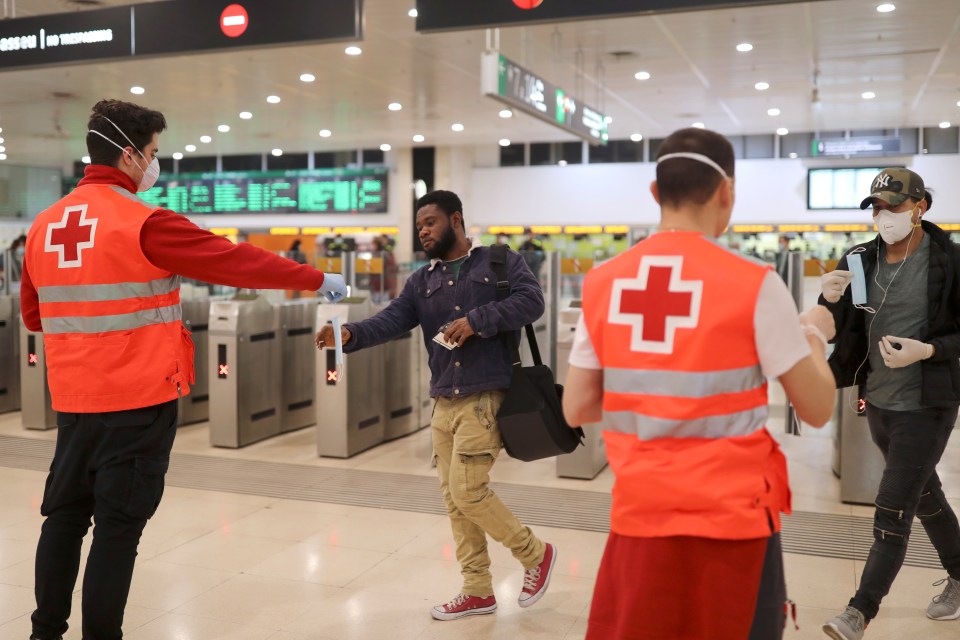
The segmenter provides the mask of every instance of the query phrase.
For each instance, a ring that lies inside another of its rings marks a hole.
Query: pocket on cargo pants
[[[112,510],[135,520],[148,520],[154,515],[160,503],[164,489],[165,476],[170,460],[164,457],[137,457],[122,463],[105,467],[98,472],[97,483],[97,501]]]

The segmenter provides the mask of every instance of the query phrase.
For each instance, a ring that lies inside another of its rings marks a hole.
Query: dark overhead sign
[[[242,0],[238,2],[219,0],[167,0],[121,7],[47,15],[0,21],[0,70],[7,69],[163,55],[173,55],[252,47],[362,39],[362,0]]]
[[[619,17],[623,16],[710,9],[796,3],[809,0],[417,0],[417,31],[436,31],[522,25],[538,23]]]
[[[593,144],[607,144],[607,127],[605,116],[536,74],[522,67],[496,52],[485,52],[482,56],[481,80],[483,93],[508,105],[561,128],[582,138]]]

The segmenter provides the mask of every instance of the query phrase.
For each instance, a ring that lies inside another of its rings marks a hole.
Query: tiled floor
[[[460,583],[447,521],[442,516],[168,487],[162,506],[145,533],[126,616],[126,637],[132,640],[230,640],[459,639],[583,639],[590,598],[605,539],[603,534],[537,527],[538,534],[559,546],[559,564],[549,594],[533,608],[522,611],[515,602],[523,579],[520,567],[503,547],[491,545],[498,614],[448,622],[431,621],[428,608],[455,595]],[[44,477],[43,473],[0,467],[0,640],[25,640],[29,634],[29,615],[33,606],[33,554],[41,519],[38,512]],[[205,425],[182,428],[175,447],[178,452],[425,475],[434,474],[428,463],[429,437],[426,431],[343,461],[316,458],[312,430],[291,434],[237,451],[209,449]],[[786,563],[789,593],[799,606],[800,631],[789,629],[785,639],[823,638],[818,626],[853,595],[862,565],[856,561],[787,554]],[[938,591],[930,585],[945,573],[906,566],[867,637],[871,640],[946,640],[960,637],[960,622],[931,622],[922,615],[928,599]],[[825,513],[871,515],[869,509],[839,503],[839,483],[829,469],[832,447],[830,430],[806,430],[801,438],[780,436],[789,459],[796,509]],[[493,472],[495,481],[607,492],[613,481],[608,469],[592,482],[556,479],[552,462],[522,463],[503,457]],[[960,438],[948,450],[941,468],[948,497],[960,509]],[[54,433],[21,431],[18,414],[0,415],[0,434],[53,440]],[[78,640],[80,596],[77,592],[68,640]],[[773,418],[770,429],[782,433],[782,419]],[[775,387],[771,393],[776,406],[781,395]]]

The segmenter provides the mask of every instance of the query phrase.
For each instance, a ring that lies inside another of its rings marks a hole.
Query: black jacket
[[[934,346],[934,356],[921,362],[922,377],[921,402],[924,407],[951,407],[960,404],[960,247],[951,241],[948,234],[930,222],[922,221],[922,229],[930,238],[927,295],[928,299],[927,322],[918,339]],[[838,388],[864,384],[870,371],[870,362],[864,362],[868,352],[867,333],[869,322],[865,312],[852,306],[852,288],[848,287],[839,301],[831,305],[820,295],[819,303],[832,312],[837,328],[834,351],[829,360]],[[845,253],[838,265],[837,270],[847,270],[847,255],[859,246],[865,250],[861,254],[865,277],[868,282],[873,278],[878,256],[879,235],[876,240],[858,245]],[[869,338],[878,343],[881,336],[873,335]],[[861,371],[853,379],[859,366]]]

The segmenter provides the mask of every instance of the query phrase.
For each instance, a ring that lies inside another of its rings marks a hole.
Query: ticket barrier
[[[19,295],[0,295],[0,413],[16,411],[21,408],[20,346],[19,331],[21,323],[20,318],[20,300]]]
[[[418,431],[429,423],[430,415],[427,415],[425,421],[421,414],[425,406],[429,409],[429,373],[425,389],[420,367],[426,367],[426,358],[420,355],[425,352],[422,339],[422,332],[419,327],[384,345],[385,371],[385,384],[387,423],[384,438],[389,441]]]
[[[375,347],[344,355],[343,370],[338,370],[335,349],[328,345],[324,350],[316,350],[316,425],[318,455],[324,457],[346,458],[384,442],[387,420],[385,414],[384,347]],[[368,297],[351,296],[336,304],[321,304],[316,307],[316,325],[317,329],[333,322],[334,318],[339,318],[341,325],[369,318],[375,312]]]
[[[860,413],[861,408],[857,387],[848,387],[838,390],[834,420],[834,443],[835,447],[834,470],[840,479],[840,498],[843,503],[854,504],[873,505],[875,501],[885,467],[885,462],[881,451],[873,442],[865,413]]]
[[[282,360],[280,415],[280,432],[283,433],[303,428],[315,424],[316,418],[315,399],[316,395],[315,377],[316,373],[316,347],[314,343],[317,299],[304,299],[285,302],[279,305]]]
[[[209,356],[209,321],[211,302],[209,298],[197,298],[181,301],[183,325],[191,334],[195,350],[195,381],[190,389],[190,393],[179,400],[178,413],[179,424],[184,425],[207,421],[210,415]]]
[[[22,357],[19,364],[21,385],[21,419],[24,428],[30,430],[49,430],[57,427],[56,413],[53,409],[50,391],[48,385],[43,334],[29,331],[20,320],[20,350]]]
[[[260,296],[254,298],[211,302],[209,320],[209,348],[208,361],[210,397],[210,441],[213,446],[235,448],[242,447],[280,433],[281,367],[281,342],[279,334],[279,315],[277,309]]]
[[[605,443],[598,425],[583,425],[585,436],[584,445],[575,449],[572,453],[556,457],[557,476],[589,480],[595,478],[607,465]],[[573,344],[574,333],[582,312],[579,301],[574,301],[569,308],[560,312],[557,335],[557,379],[563,385],[569,367],[568,361]]]
[[[418,419],[421,428],[430,427],[432,419],[433,409],[433,400],[430,395],[430,385],[432,374],[429,365],[429,354],[424,345],[424,339],[422,329],[417,328],[419,333],[416,339],[418,347],[418,357],[419,401],[420,402]]]

